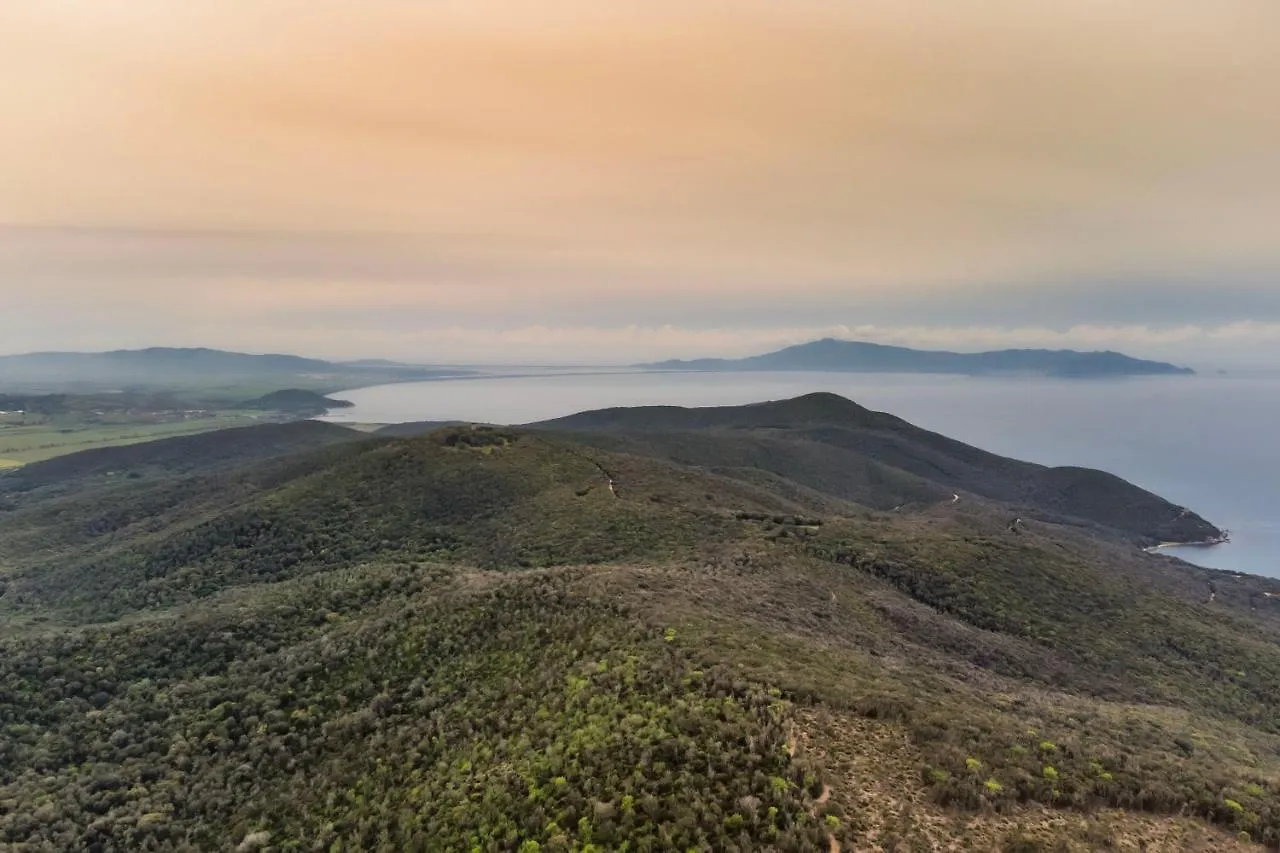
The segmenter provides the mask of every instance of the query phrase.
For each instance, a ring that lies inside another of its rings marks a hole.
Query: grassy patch
[[[142,421],[93,423],[55,420],[37,424],[14,424],[0,425],[0,468],[7,462],[16,465],[33,463],[88,449],[127,445],[254,423],[255,419],[247,414],[230,412],[165,423],[151,423]]]

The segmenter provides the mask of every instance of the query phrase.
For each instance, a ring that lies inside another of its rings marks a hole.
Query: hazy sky
[[[622,361],[650,356],[748,353],[826,333],[929,346],[1067,345],[1108,347],[1204,362],[1280,361],[1280,3],[1275,0],[788,0],[181,0],[4,0],[0,5],[0,351],[172,344],[442,360]]]

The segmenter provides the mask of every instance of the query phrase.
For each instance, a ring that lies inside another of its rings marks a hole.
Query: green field
[[[53,420],[42,423],[20,423],[0,418],[0,469],[11,468],[79,451],[102,447],[118,446],[256,423],[264,419],[262,413],[220,412],[186,420],[156,423],[139,420],[116,422],[88,422],[72,420]]]

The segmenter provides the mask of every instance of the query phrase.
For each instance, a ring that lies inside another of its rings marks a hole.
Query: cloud
[[[461,353],[504,345],[544,350],[483,329],[606,329],[580,352],[606,353],[626,339],[607,330],[823,328],[831,322],[918,329],[1227,328],[1239,321],[1280,322],[1280,192],[1280,50],[1280,6],[1272,0],[1085,0],[1061,5],[992,0],[929,0],[681,2],[298,0],[105,0],[96,4],[8,0],[0,11],[0,224],[0,281],[4,346],[65,346],[93,338],[145,342],[160,334],[220,335],[268,349],[284,338],[311,352],[344,335],[371,354],[391,353],[407,336],[475,329],[475,345],[452,337]]]

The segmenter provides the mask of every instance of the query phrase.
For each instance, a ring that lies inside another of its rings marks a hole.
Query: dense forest
[[[787,752],[787,702],[725,668],[698,669],[686,650],[616,611],[572,595],[564,578],[540,575],[467,593],[454,572],[407,565],[326,578],[273,593],[269,602],[239,603],[182,625],[153,623],[4,643],[3,669],[6,806],[0,818],[0,840],[67,850],[223,849],[236,844],[284,849],[371,850],[433,849],[442,838],[455,850],[752,849],[766,842],[785,850],[812,849],[841,825],[833,810],[814,806],[823,788],[816,773]]]
[[[412,438],[367,437],[318,423],[265,426],[69,456],[0,476],[0,850],[237,850],[724,851],[933,850],[958,842],[973,850],[1228,849],[1280,844],[1280,610],[1271,609],[1276,582],[1200,569],[1140,550],[1153,526],[1184,521],[1181,510],[1095,471],[1062,479],[1039,471],[1035,488],[999,491],[1025,468],[819,397],[757,410],[702,410],[698,415],[601,413],[532,430],[451,426]],[[1116,493],[1137,497],[1140,512],[1106,514]],[[884,507],[907,482],[919,486],[911,505]]]

